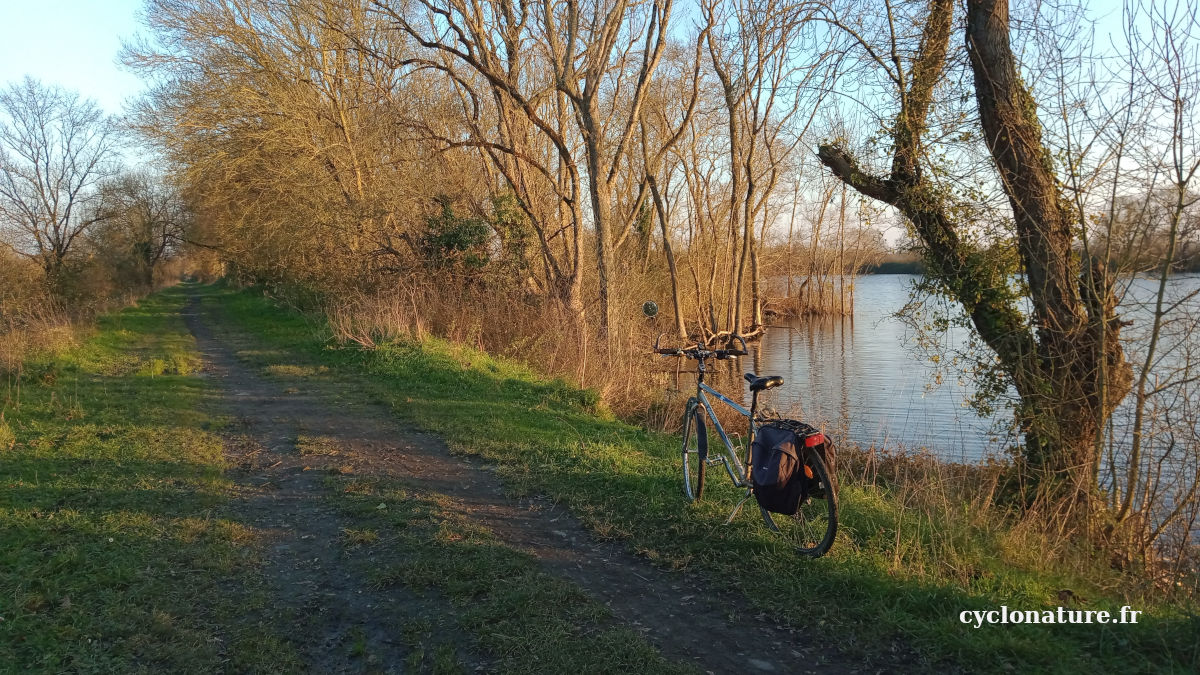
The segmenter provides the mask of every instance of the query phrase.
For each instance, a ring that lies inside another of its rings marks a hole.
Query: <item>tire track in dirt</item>
[[[355,572],[373,564],[365,551],[344,547],[344,527],[354,524],[340,514],[323,482],[330,473],[299,453],[296,442],[308,419],[328,415],[328,405],[316,396],[300,394],[285,395],[278,384],[253,373],[238,360],[227,342],[213,334],[193,295],[183,315],[204,361],[204,372],[221,392],[220,406],[235,418],[237,434],[226,434],[226,455],[235,468],[229,472],[244,495],[234,508],[235,516],[268,536],[264,553],[264,575],[279,617],[294,624],[287,636],[314,673],[402,673],[412,650],[401,638],[402,627],[418,616],[445,627],[445,605],[427,593],[418,595],[401,588],[380,589]],[[454,646],[461,662],[469,669],[486,670],[487,665],[460,639]],[[460,635],[458,630],[443,630],[441,635]]]
[[[662,571],[613,542],[596,541],[566,510],[541,498],[515,500],[506,498],[496,474],[470,460],[452,455],[440,438],[403,426],[381,405],[334,403],[343,384],[306,381],[305,392],[287,388],[284,383],[258,374],[237,359],[237,351],[256,347],[245,336],[214,332],[194,295],[184,316],[211,375],[223,392],[226,405],[262,446],[249,462],[242,456],[241,483],[255,489],[243,508],[250,523],[270,529],[278,536],[268,552],[267,569],[283,604],[311,618],[309,628],[321,634],[302,637],[312,669],[327,672],[351,672],[363,669],[362,660],[333,654],[327,646],[341,644],[357,627],[375,649],[373,667],[384,670],[398,667],[408,652],[396,639],[400,624],[412,611],[429,611],[435,602],[408,592],[379,589],[347,574],[346,555],[340,541],[345,523],[328,501],[321,470],[348,463],[354,475],[418,480],[423,488],[446,495],[470,519],[492,530],[503,543],[533,555],[546,571],[574,582],[593,598],[609,607],[617,619],[639,631],[666,656],[713,673],[755,672],[762,673],[849,672],[876,670],[845,659],[825,646],[805,642],[803,632],[775,625],[734,594],[711,591],[696,573]],[[337,458],[302,457],[294,444],[300,433],[328,438],[340,448]],[[459,644],[459,655],[469,667],[486,670],[487,663]]]

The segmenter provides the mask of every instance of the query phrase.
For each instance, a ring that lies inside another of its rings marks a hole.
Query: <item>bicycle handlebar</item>
[[[731,337],[741,343],[741,349],[722,349],[710,350],[697,346],[686,348],[660,348],[661,337],[666,333],[661,333],[656,339],[653,353],[669,356],[681,356],[700,360],[710,358],[722,360],[748,355],[748,348],[744,340],[741,336],[734,335]]]

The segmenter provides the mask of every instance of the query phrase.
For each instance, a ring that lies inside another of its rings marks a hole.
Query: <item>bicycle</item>
[[[744,373],[752,394],[751,407],[747,409],[704,383],[708,360],[735,359],[748,353],[745,340],[738,336],[731,336],[741,344],[741,349],[709,349],[699,346],[687,348],[660,348],[661,334],[655,343],[654,353],[694,359],[698,365],[695,395],[688,400],[683,420],[681,455],[685,495],[689,501],[700,500],[705,486],[706,467],[723,464],[735,487],[747,489],[745,495],[734,508],[724,524],[731,523],[745,503],[753,497],[755,488],[752,478],[752,445],[758,428],[764,424],[786,422],[761,415],[758,411],[758,397],[760,393],[784,384],[781,376],[759,376],[754,373]],[[796,515],[789,516],[770,512],[758,506],[766,528],[783,536],[796,546],[797,553],[815,558],[824,555],[832,545],[836,534],[838,501],[835,481],[820,454],[807,445],[800,451],[809,484]],[[744,461],[738,457],[735,447],[716,415],[707,395],[713,396],[747,419],[749,434],[744,451]],[[710,456],[706,417],[710,421],[725,450]]]

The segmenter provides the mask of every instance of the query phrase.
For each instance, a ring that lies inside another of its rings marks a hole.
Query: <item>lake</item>
[[[752,356],[742,360],[741,368],[767,375],[783,375],[786,385],[768,393],[765,402],[786,415],[819,424],[858,445],[913,450],[925,448],[948,460],[972,462],[991,454],[1001,453],[1015,441],[1009,430],[1012,414],[1004,408],[991,417],[979,417],[965,402],[973,390],[961,367],[947,357],[935,365],[929,351],[919,348],[917,333],[894,315],[908,302],[912,285],[922,277],[910,275],[872,275],[855,278],[855,312],[853,317],[776,319],[761,342],[751,346]],[[1139,335],[1152,317],[1145,303],[1152,300],[1157,283],[1149,279],[1126,280],[1129,287],[1121,314],[1137,323],[1124,333],[1131,338],[1131,358],[1138,358]],[[953,328],[938,336],[940,351],[948,354],[965,345],[969,332],[964,328]],[[1200,287],[1199,276],[1181,276],[1171,282],[1171,298]],[[728,377],[717,384],[727,386]],[[1180,339],[1190,340],[1185,331]]]

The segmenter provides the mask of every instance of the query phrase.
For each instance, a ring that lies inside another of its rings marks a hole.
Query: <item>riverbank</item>
[[[800,559],[772,538],[749,512],[729,526],[721,525],[740,494],[717,482],[701,503],[688,506],[680,496],[675,436],[646,431],[611,417],[592,393],[541,376],[524,366],[438,339],[398,340],[367,350],[335,342],[322,318],[287,311],[256,292],[198,288],[199,308],[222,331],[241,336],[235,359],[246,368],[276,383],[283,396],[317,395],[331,415],[350,418],[360,406],[384,405],[394,419],[443,439],[458,457],[492,466],[508,497],[555,505],[582,521],[590,539],[610,543],[681,589],[669,593],[681,622],[699,597],[738,597],[752,611],[791,628],[807,660],[872,664],[881,670],[935,666],[973,671],[1025,668],[1071,672],[1092,668],[1195,669],[1196,609],[1165,603],[1155,587],[1043,537],[983,499],[986,473],[961,474],[952,465],[933,463],[918,481],[916,465],[878,461],[872,471],[847,455],[842,464],[842,528],[831,554],[817,561]],[[417,663],[471,664],[475,656],[513,672],[537,672],[539,661],[525,643],[548,636],[487,619],[559,605],[536,625],[553,625],[559,643],[595,634],[619,638],[586,643],[564,667],[583,671],[613,651],[641,654],[632,669],[654,672],[664,645],[645,646],[637,631],[611,634],[595,628],[612,625],[594,596],[537,576],[546,566],[508,551],[491,530],[423,483],[340,475],[342,464],[362,468],[353,448],[307,433],[291,440],[305,464],[328,466],[324,488],[346,524],[335,545],[371,557],[395,555],[376,581],[397,592],[450,594],[453,625],[466,626],[467,645],[432,645]],[[0,455],[0,474],[6,484],[44,482],[35,450],[59,452],[68,437],[73,458],[112,473],[105,434],[140,415],[204,428],[204,398],[212,385],[191,374],[174,374],[175,352],[148,352],[124,378],[141,395],[119,389],[99,370],[77,380],[25,381],[25,395],[45,400],[45,420],[7,406],[7,423],[16,431],[14,449]],[[1118,612],[1125,605],[1144,612],[1136,625],[965,625],[960,613],[996,609],[1045,610],[1063,606]],[[137,330],[121,323],[112,328],[132,344],[152,346],[179,332],[182,298],[169,295],[155,311],[163,316]],[[29,587],[36,574],[48,574],[55,584],[87,585],[86,572],[76,566],[50,571],[27,564],[5,568],[4,598]],[[73,500],[31,503],[31,491],[9,491],[5,543],[22,533],[14,518],[37,522],[30,512],[80,508]],[[216,578],[254,580],[263,541],[250,536],[237,540],[243,566],[198,576],[200,587]],[[0,631],[60,612],[64,594],[52,591]],[[111,409],[108,425],[95,428],[63,406],[77,386],[84,410]],[[176,625],[226,625],[227,617],[201,609],[168,611]],[[101,632],[109,646],[136,636],[151,646],[176,636],[147,626],[116,634]],[[122,510],[118,496],[100,492],[88,503],[98,518]],[[51,526],[30,550],[51,558],[59,552],[60,537]],[[166,572],[153,567],[145,581],[161,588],[141,598],[145,607],[158,607]],[[229,481],[229,458],[203,463],[210,479]],[[153,399],[178,388],[191,392],[191,399]],[[282,660],[302,653],[284,639]],[[559,590],[549,595],[525,592],[548,584]],[[496,615],[471,610],[481,597]],[[224,482],[217,502],[238,491]],[[452,570],[446,568],[468,552],[474,557]],[[83,648],[79,639],[63,641],[61,649]],[[187,517],[166,502],[167,518]],[[134,550],[130,565],[154,551]],[[515,648],[523,660],[503,661]],[[76,533],[83,539],[95,533],[90,526]],[[203,547],[224,540],[200,537]],[[41,632],[49,640],[60,627]]]
[[[902,644],[935,661],[1010,663],[1076,670],[1111,662],[1127,665],[1130,651],[1144,652],[1148,664],[1195,664],[1197,657],[1189,637],[1199,625],[1180,608],[1159,603],[1157,591],[1061,544],[1055,549],[1029,527],[1007,522],[1004,514],[981,501],[974,485],[946,473],[929,484],[878,479],[872,484],[847,474],[843,483],[842,529],[832,554],[816,562],[801,560],[782,548],[747,514],[735,528],[720,526],[740,494],[719,483],[700,504],[686,505],[679,496],[676,437],[628,426],[596,409],[596,398],[560,381],[545,381],[524,367],[436,339],[394,342],[371,351],[329,349],[322,329],[259,298],[226,292],[218,301],[232,321],[275,347],[325,365],[370,376],[363,384],[404,419],[444,437],[455,450],[495,463],[509,490],[519,494],[541,493],[566,506],[599,536],[615,538],[660,566],[702,572],[716,586],[736,590],[773,616],[814,631],[819,639],[869,652],[868,645]],[[1111,629],[1071,626],[1011,626],[992,631],[968,630],[958,622],[958,611],[1002,605],[1038,609],[1058,604],[1062,589],[1089,601],[1089,608],[1146,607],[1148,621],[1120,634],[1124,647],[1118,647]],[[753,585],[744,577],[746,569],[755,569]]]

